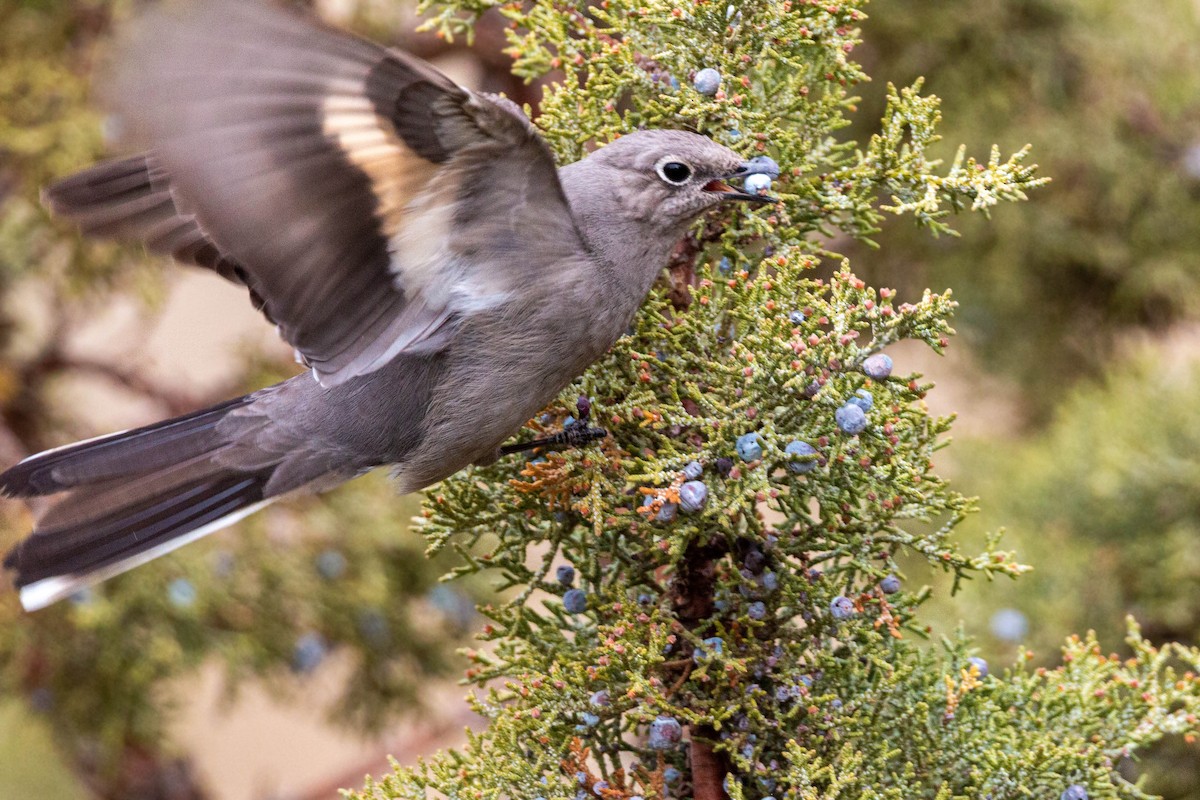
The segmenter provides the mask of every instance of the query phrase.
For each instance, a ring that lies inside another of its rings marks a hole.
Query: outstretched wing
[[[399,353],[443,348],[462,316],[502,304],[529,282],[551,279],[555,264],[576,263],[584,249],[547,148],[528,121],[497,103],[459,87],[424,62],[325,27],[315,20],[252,0],[210,0],[148,15],[137,27],[116,72],[114,102],[128,133],[152,147],[152,165],[161,168],[183,240],[209,242],[222,271],[244,281],[324,385],[332,385],[378,368]]]

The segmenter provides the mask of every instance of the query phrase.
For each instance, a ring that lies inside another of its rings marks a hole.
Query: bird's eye
[[[658,173],[663,180],[674,185],[682,185],[688,181],[692,175],[692,170],[687,164],[677,161],[668,161],[658,166]]]

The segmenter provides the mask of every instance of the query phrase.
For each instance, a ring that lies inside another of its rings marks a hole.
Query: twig
[[[691,542],[679,564],[672,585],[673,599],[677,615],[687,628],[693,629],[713,613],[715,598],[715,560],[725,554],[727,547],[724,542],[715,539],[707,543]],[[728,766],[725,759],[713,750],[712,744],[717,738],[715,730],[708,726],[694,726],[690,732],[691,764],[694,800],[729,800],[723,788]],[[675,686],[669,691],[672,695],[681,687],[690,673],[690,663]]]
[[[694,800],[728,800],[724,787],[724,779],[728,768],[724,758],[715,752],[710,743],[715,738],[715,731],[702,727],[698,732],[694,730],[691,740],[691,765]]]

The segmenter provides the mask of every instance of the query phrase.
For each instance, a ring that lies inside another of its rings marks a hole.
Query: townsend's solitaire
[[[0,475],[0,491],[15,498],[55,495],[29,536],[6,556],[27,609],[38,608],[229,524],[286,493],[323,491],[379,466],[392,465],[401,493],[423,488],[472,463],[494,459],[501,444],[619,338],[690,223],[723,200],[770,200],[731,188],[723,180],[768,170],[697,134],[664,130],[634,132],[559,170],[532,125],[512,102],[464,90],[420,60],[334,30],[304,16],[249,0],[209,0],[149,14],[136,26],[114,72],[112,97],[125,133],[150,149],[139,155],[98,165],[47,189],[49,207],[93,235],[132,239],[241,283],[312,372],[184,417],[34,455]]]

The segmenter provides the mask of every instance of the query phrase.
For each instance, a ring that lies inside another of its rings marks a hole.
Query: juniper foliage
[[[935,474],[932,457],[944,445],[951,420],[931,417],[921,400],[930,388],[917,374],[864,375],[864,360],[902,339],[917,339],[939,352],[947,345],[954,302],[946,291],[903,303],[892,289],[868,287],[834,251],[845,237],[868,238],[885,214],[905,215],[936,234],[949,232],[953,212],[989,209],[1043,183],[1020,152],[942,164],[927,157],[939,120],[938,101],[914,86],[891,90],[880,130],[863,147],[837,138],[856,102],[850,92],[867,77],[849,56],[859,41],[863,2],[841,1],[514,3],[426,0],[440,36],[469,36],[479,14],[494,8],[511,20],[509,39],[517,73],[531,79],[553,74],[537,122],[562,161],[640,126],[692,128],[750,155],[768,154],[785,167],[775,207],[700,222],[676,253],[671,279],[651,295],[628,336],[528,428],[531,438],[568,424],[579,395],[611,436],[593,448],[507,459],[451,477],[428,495],[421,518],[433,552],[454,547],[466,561],[459,573],[491,572],[511,597],[483,610],[490,619],[467,675],[475,708],[491,722],[462,749],[366,783],[358,798],[603,798],[1054,797],[1078,783],[1094,797],[1142,796],[1116,769],[1119,760],[1164,735],[1195,733],[1200,651],[1150,647],[1131,626],[1129,661],[1104,656],[1093,638],[1069,640],[1058,669],[985,669],[962,636],[929,648],[919,611],[928,591],[880,586],[902,556],[923,559],[956,578],[1017,576],[1026,570],[992,538],[983,553],[967,554],[950,535],[974,505]],[[837,412],[853,398],[866,408],[866,430],[848,435]],[[710,97],[693,90],[690,78],[707,66],[723,75],[722,89]],[[578,581],[569,587],[556,578],[563,563],[573,565]]]

